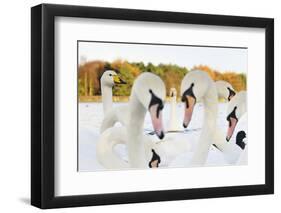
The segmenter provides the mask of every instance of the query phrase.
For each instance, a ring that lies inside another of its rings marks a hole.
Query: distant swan
[[[112,108],[112,87],[117,84],[124,84],[125,82],[119,77],[115,71],[111,70],[108,70],[104,72],[100,80],[101,86],[101,92],[103,107],[104,114],[106,115],[108,111]]]
[[[177,90],[175,88],[171,88],[170,91],[170,95],[171,99],[170,104],[170,116],[168,121],[168,125],[167,132],[172,132],[183,131],[183,129],[177,116]]]

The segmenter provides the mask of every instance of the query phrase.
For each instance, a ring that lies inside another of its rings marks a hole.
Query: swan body
[[[189,124],[191,120],[195,103],[202,100],[204,107],[204,122],[202,130],[191,160],[189,164],[192,166],[202,166],[205,164],[213,137],[216,127],[216,120],[218,108],[218,97],[215,83],[206,72],[195,70],[185,75],[182,81],[181,85],[181,89],[182,101],[185,102],[185,109],[183,125],[186,128]]]
[[[170,103],[170,118],[169,118],[167,131],[170,132],[184,131],[180,124],[179,120],[177,116],[177,90],[175,88],[171,88],[170,91],[171,102]]]
[[[102,166],[108,169],[123,169],[130,168],[129,162],[124,160],[115,152],[114,151],[114,147],[118,144],[126,144],[126,140],[125,140],[127,137],[126,133],[126,128],[122,127],[113,127],[104,131],[101,135],[98,141],[96,148],[97,159]]]
[[[112,108],[105,114],[104,118],[100,127],[100,133],[102,133],[109,128],[113,127],[115,124],[119,122],[120,123],[124,126],[128,125],[129,117],[128,105],[124,105],[120,106],[117,106],[113,108]]]
[[[144,145],[144,149],[145,153],[144,157],[145,163],[145,168],[154,167],[167,167],[177,156],[186,152],[190,150],[191,148],[190,144],[183,140],[179,137],[177,138],[168,133],[163,140],[159,141],[154,137],[146,135],[142,135],[142,142]],[[127,145],[127,132],[126,128],[122,126],[120,127],[114,126],[104,131],[100,137],[96,147],[97,153],[97,158],[100,164],[107,169],[126,169],[130,168],[129,162],[117,153],[114,149],[116,145],[121,144]],[[156,166],[151,166],[151,164],[156,154],[158,157]]]

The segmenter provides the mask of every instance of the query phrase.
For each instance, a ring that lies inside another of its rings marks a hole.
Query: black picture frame
[[[50,208],[70,207],[113,204],[132,203],[162,201],[205,198],[215,198],[220,197],[270,194],[274,193],[274,20],[270,18],[265,18],[230,16],[186,13],[140,10],[119,9],[96,7],[74,6],[46,4],[42,4],[31,8],[31,124],[31,204],[43,209]],[[59,16],[68,17],[92,18],[154,22],[191,24],[261,28],[265,29],[266,38],[265,59],[266,110],[265,159],[265,184],[255,185],[221,187],[207,188],[136,192],[107,194],[62,196],[56,197],[54,193],[55,186],[54,153],[55,148],[54,144],[55,138],[55,107],[54,62],[55,58],[54,29],[55,17]]]

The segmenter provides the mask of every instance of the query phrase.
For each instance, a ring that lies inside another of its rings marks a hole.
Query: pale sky
[[[79,64],[82,57],[88,61],[95,60],[101,60],[111,62],[117,59],[126,60],[130,62],[143,62],[146,64],[150,62],[157,66],[159,63],[168,64],[176,64],[180,66],[184,66],[189,69],[196,65],[207,65],[221,72],[226,71],[242,72],[247,73],[247,49],[233,48],[186,46],[176,46],[158,45],[136,44],[114,43],[86,42],[78,42],[79,46]]]

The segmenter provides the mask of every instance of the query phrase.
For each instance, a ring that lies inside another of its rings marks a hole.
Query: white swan
[[[226,160],[231,164],[236,164],[244,162],[245,163],[245,157],[243,157],[244,160],[239,160],[241,154],[244,153],[243,155],[247,156],[247,148],[246,144],[247,136],[247,94],[244,90],[236,94],[230,101],[227,109],[226,118],[229,124],[227,130],[226,137],[222,134],[221,130],[217,129],[216,132],[214,142],[215,140],[215,145],[223,154]]]
[[[170,104],[170,119],[169,117],[167,132],[172,132],[183,131],[183,129],[181,125],[180,124],[179,120],[177,116],[177,90],[175,88],[171,88],[170,91],[170,95],[171,99]]]
[[[151,117],[152,125],[156,135],[161,139],[164,139],[164,134],[162,116],[162,110],[164,106],[163,102],[165,98],[166,91],[164,83],[161,78],[154,74],[146,72],[138,76],[135,81],[133,85],[130,97],[129,104],[129,111],[128,124],[126,125],[128,137],[127,138],[128,158],[130,166],[134,168],[143,168],[146,166],[144,154],[145,154],[144,148],[144,144],[142,143],[143,131],[144,119],[147,111],[149,111]]]
[[[130,99],[128,104],[125,108],[127,109],[127,113],[126,134],[126,140],[128,151],[128,155],[129,163],[130,167],[137,168],[146,168],[145,153],[145,147],[143,143],[143,125],[146,112],[149,111],[151,116],[152,123],[155,133],[161,140],[164,136],[164,132],[162,122],[162,110],[164,106],[163,102],[165,95],[165,86],[162,80],[157,76],[151,73],[146,72],[138,76],[135,81],[132,89]],[[98,147],[99,149],[102,145]]]
[[[218,108],[218,97],[215,83],[206,72],[195,70],[185,75],[182,81],[181,85],[181,89],[182,101],[185,102],[185,109],[183,125],[186,128],[189,124],[191,120],[195,103],[202,100],[204,107],[204,122],[203,126],[198,143],[191,159],[190,166],[202,166],[205,164],[208,154],[209,150],[216,128],[216,120]]]
[[[231,84],[225,81],[221,80],[215,82],[217,90],[218,96],[219,99],[223,99],[229,101],[234,97],[236,93]]]
[[[104,72],[100,80],[101,88],[102,101],[103,105],[104,114],[108,114],[107,113],[112,107],[112,87],[116,84],[124,84],[125,82],[119,77],[115,71],[111,70],[108,70]]]

